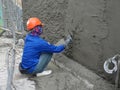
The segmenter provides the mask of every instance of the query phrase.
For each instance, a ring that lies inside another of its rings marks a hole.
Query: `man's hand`
[[[72,41],[72,39],[71,35],[68,35],[65,41],[65,45],[64,43],[65,47],[69,45],[68,44]]]

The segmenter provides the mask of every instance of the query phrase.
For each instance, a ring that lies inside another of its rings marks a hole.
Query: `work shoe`
[[[52,73],[52,70],[47,70],[40,73],[37,73],[36,77],[37,75],[37,77],[40,76],[44,76],[48,75]]]

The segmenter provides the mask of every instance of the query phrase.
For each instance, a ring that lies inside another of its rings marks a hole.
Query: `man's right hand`
[[[64,43],[65,47],[69,45],[68,44],[72,41],[72,39],[71,35],[68,35],[65,41],[65,45]]]

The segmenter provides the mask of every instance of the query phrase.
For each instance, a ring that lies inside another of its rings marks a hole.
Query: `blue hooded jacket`
[[[28,73],[32,73],[34,70],[36,65],[38,64],[41,53],[58,53],[64,50],[65,48],[65,46],[63,45],[57,46],[50,44],[49,43],[38,36],[34,36],[30,34],[28,34],[25,39],[25,43],[23,53],[22,59],[21,66],[23,69],[28,69]]]

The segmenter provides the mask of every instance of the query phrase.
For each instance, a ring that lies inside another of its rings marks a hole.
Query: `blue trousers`
[[[41,55],[39,61],[40,62],[36,65],[35,69],[32,74],[35,74],[43,72],[45,68],[46,68],[48,64],[51,60],[53,54],[51,53],[44,53],[42,54]]]

